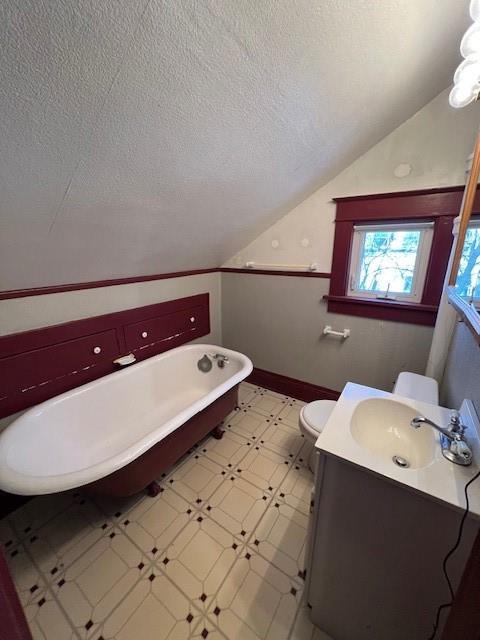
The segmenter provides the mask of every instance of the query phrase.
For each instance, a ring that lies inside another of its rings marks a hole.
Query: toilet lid
[[[306,405],[303,410],[303,417],[308,426],[318,432],[321,433],[324,427],[336,404],[336,401],[328,400],[317,400]]]

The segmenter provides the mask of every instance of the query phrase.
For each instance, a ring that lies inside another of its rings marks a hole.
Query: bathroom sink
[[[371,398],[359,402],[353,413],[350,425],[351,434],[357,443],[374,455],[390,460],[401,467],[422,468],[434,462],[436,444],[434,431],[430,428],[414,429],[410,426],[410,421],[419,413],[413,408],[395,400],[384,398]]]
[[[451,462],[443,457],[438,433],[430,426],[423,425],[416,429],[409,426],[413,417],[421,415],[442,426],[448,426],[451,414],[450,409],[353,383],[347,383],[315,445],[316,452],[350,463],[399,484],[459,509],[465,508],[464,487],[480,467],[480,426],[474,406],[469,400],[465,400],[460,408],[463,423],[466,428],[466,438],[473,452],[473,463],[469,466],[462,466]],[[470,511],[480,516],[480,485],[470,490]]]

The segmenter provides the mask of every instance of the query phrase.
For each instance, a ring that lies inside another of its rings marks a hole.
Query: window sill
[[[401,302],[397,300],[389,300],[336,295],[326,295],[322,298],[328,302],[328,312],[354,316],[358,316],[382,320],[431,326],[435,324],[438,306],[418,303],[406,302]]]

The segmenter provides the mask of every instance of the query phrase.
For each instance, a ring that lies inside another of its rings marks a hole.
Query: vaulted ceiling
[[[305,197],[418,110],[449,84],[458,59],[458,42],[468,22],[467,1],[455,0],[50,0],[4,0],[0,5],[0,288],[9,289],[218,266]]]

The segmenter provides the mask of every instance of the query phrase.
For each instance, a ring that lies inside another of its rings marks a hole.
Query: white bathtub
[[[58,492],[91,483],[124,467],[146,452],[247,377],[252,370],[252,362],[243,354],[213,345],[194,344],[179,347],[94,381],[33,407],[8,426],[0,436],[0,489],[24,495],[31,495]],[[229,363],[222,369],[214,362],[211,372],[203,373],[196,366],[203,354],[221,353],[228,357]]]

